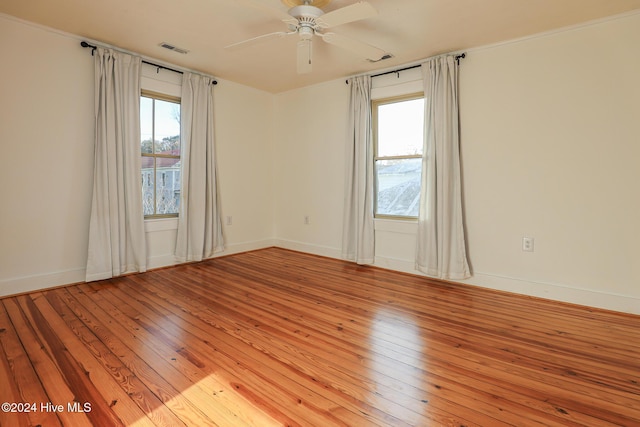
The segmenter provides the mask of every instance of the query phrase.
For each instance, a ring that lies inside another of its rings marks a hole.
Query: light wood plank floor
[[[92,284],[80,284],[0,300],[0,402],[14,403],[0,411],[0,426],[156,425],[161,426],[442,426],[640,426],[640,316],[625,315],[426,279],[275,248],[271,248]]]

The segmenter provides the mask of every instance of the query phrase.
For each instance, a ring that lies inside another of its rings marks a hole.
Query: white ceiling
[[[504,41],[622,13],[640,8],[640,0],[368,0],[379,12],[377,17],[336,27],[332,31],[361,40],[385,50],[393,55],[392,59],[374,64],[314,37],[314,57],[313,72],[299,76],[296,71],[296,36],[288,37],[232,51],[223,49],[227,45],[263,34],[287,30],[285,24],[256,4],[285,11],[289,8],[277,0],[0,0],[0,12],[89,39],[118,47],[172,64],[275,93],[333,79],[414,62],[442,53],[454,52]],[[352,4],[357,0],[333,0],[324,10],[329,11]],[[162,41],[190,51],[185,55],[166,50],[158,46]]]

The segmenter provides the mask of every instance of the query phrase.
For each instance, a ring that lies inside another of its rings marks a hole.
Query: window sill
[[[176,230],[178,227],[178,217],[172,218],[148,219],[144,220],[145,228],[145,232],[154,232],[161,231]]]
[[[418,220],[404,220],[384,219],[378,218],[374,220],[374,227],[376,231],[389,232],[395,233],[415,235],[417,231],[418,224]]]

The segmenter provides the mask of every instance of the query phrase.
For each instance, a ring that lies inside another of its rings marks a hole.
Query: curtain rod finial
[[[95,51],[97,48],[97,46],[92,45],[88,43],[85,41],[81,41],[81,43],[80,43],[83,48],[91,48],[92,50],[91,52],[92,56],[94,55]]]

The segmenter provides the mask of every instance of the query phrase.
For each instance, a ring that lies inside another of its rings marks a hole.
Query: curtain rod
[[[179,70],[173,69],[162,65],[156,64],[142,59],[142,63],[150,65],[155,67],[159,69],[163,69],[177,73],[182,74],[184,74],[184,72]],[[97,47],[98,46],[92,45],[90,44],[85,41],[81,41],[81,46],[84,48],[91,48],[92,50],[92,57]],[[217,85],[217,80],[213,80],[212,83],[213,85]]]
[[[417,64],[419,65],[415,65],[385,72],[377,74],[371,75],[372,78],[385,75],[397,73],[404,71],[421,67],[421,64]]]
[[[373,75],[370,77],[376,77],[389,74],[398,73],[402,71],[406,71],[407,70],[421,67],[421,64],[416,64],[418,65],[415,65],[399,69],[385,72]],[[459,63],[460,59],[464,59],[466,57],[466,53],[461,53],[463,54],[456,55],[454,59]]]
[[[417,64],[415,65],[406,67],[399,69],[384,72],[372,75],[371,74],[371,78],[376,77],[390,74],[397,73],[408,70],[421,67],[422,64]],[[460,59],[464,59],[466,57],[466,53],[462,53],[458,55],[456,55],[454,59],[455,59],[459,65]],[[346,82],[348,85],[348,80]]]

